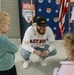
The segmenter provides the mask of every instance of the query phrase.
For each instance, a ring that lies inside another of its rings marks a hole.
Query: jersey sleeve
[[[33,29],[29,27],[26,31],[24,35],[24,37],[22,43],[22,48],[32,53],[33,53],[34,49],[34,48],[30,46],[30,42],[32,31],[31,29]]]
[[[49,47],[49,51],[52,52],[54,49],[55,51],[55,37],[53,32],[50,27],[49,29],[48,27],[48,33],[49,31],[48,36],[48,41],[50,45]]]

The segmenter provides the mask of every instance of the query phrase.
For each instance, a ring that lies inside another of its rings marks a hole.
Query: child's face
[[[6,33],[9,29],[10,22],[8,20],[8,22],[2,25],[2,33]]]

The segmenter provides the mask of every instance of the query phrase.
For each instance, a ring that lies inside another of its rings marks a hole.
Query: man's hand
[[[40,57],[42,56],[42,52],[37,50],[34,50],[34,52],[32,52]]]
[[[44,51],[42,53],[42,57],[48,56],[49,52],[49,50]]]

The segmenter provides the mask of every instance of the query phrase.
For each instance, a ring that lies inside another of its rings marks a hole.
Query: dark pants
[[[31,52],[26,51],[28,50],[22,49],[21,55],[24,59],[25,60],[27,61],[28,60],[31,53]],[[42,51],[40,52],[48,50],[49,46],[50,45],[45,45],[45,48],[34,47],[36,48],[33,49],[37,50]],[[42,58],[46,59],[45,58],[50,56],[54,56],[57,52],[58,51],[54,50],[52,52],[48,54],[48,56]]]
[[[17,75],[16,69],[14,65],[11,69],[4,71],[0,71],[0,75]]]

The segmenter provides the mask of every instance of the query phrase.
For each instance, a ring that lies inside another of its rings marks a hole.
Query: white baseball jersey
[[[47,44],[47,40],[48,42],[49,46],[50,44],[49,49],[50,52],[53,50],[52,47],[56,47],[54,45],[55,38],[53,33],[50,27],[46,27],[46,30],[44,35],[40,35],[37,31],[36,27],[36,23],[35,22],[32,26],[28,27],[28,28],[25,33],[22,43],[22,48],[32,53],[33,53],[34,49],[35,51],[34,47],[37,47],[44,48],[45,44]],[[53,42],[53,43],[52,44],[52,42]]]

